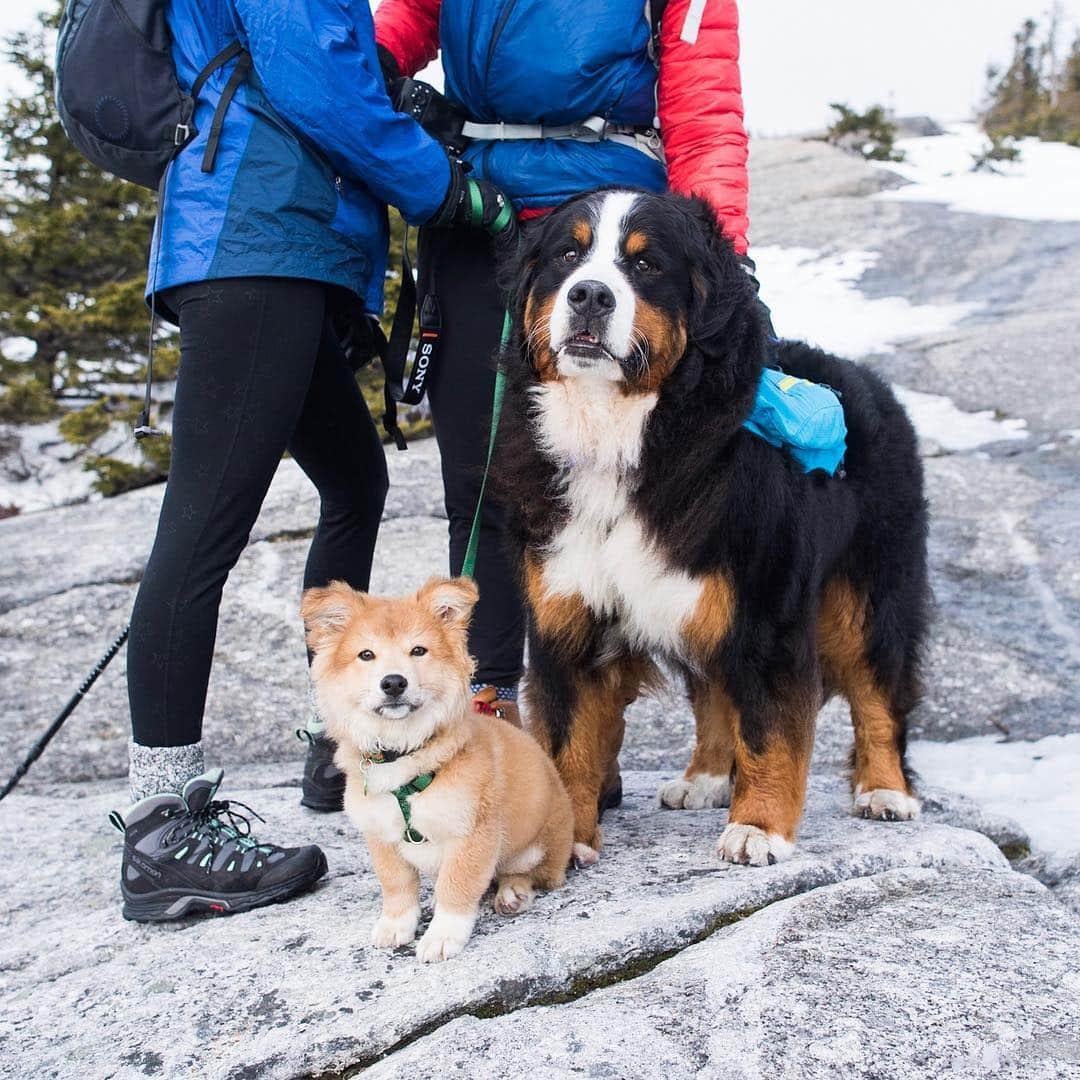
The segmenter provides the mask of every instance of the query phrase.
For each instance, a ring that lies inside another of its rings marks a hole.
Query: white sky
[[[861,107],[878,101],[904,113],[928,113],[942,120],[965,119],[982,96],[987,62],[1009,56],[1012,34],[1026,16],[1040,17],[1048,8],[1051,0],[815,0],[742,0],[741,7],[744,86],[748,125],[753,133],[770,134],[809,130],[822,126],[829,114],[828,103],[836,99]],[[43,0],[0,0],[0,37],[28,24]],[[1066,41],[1080,24],[1080,0],[1063,0],[1067,21]],[[0,91],[12,85],[0,66]]]

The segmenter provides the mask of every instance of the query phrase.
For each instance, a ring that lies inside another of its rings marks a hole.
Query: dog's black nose
[[[576,283],[567,294],[567,299],[570,306],[575,312],[586,316],[596,314],[607,315],[615,308],[615,296],[609,287],[603,283],[595,280],[584,280]]]
[[[399,674],[391,674],[381,678],[380,687],[385,694],[389,697],[400,697],[404,692],[408,686],[408,682],[406,678]]]

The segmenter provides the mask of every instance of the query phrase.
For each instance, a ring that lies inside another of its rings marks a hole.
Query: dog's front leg
[[[471,936],[481,900],[494,877],[498,854],[498,834],[494,828],[480,827],[465,837],[447,844],[435,883],[435,907],[432,921],[418,943],[416,953],[418,959],[426,963],[446,960],[460,953]]]
[[[735,777],[729,820],[718,842],[718,853],[725,861],[758,866],[774,863],[791,856],[804,803],[818,701],[816,691],[808,687],[805,692],[789,695],[785,701],[770,701],[762,708],[736,711],[734,730]]]
[[[379,948],[391,948],[408,944],[414,940],[419,919],[419,876],[417,870],[400,855],[396,846],[367,834],[366,839],[371,853],[373,865],[382,890],[382,911],[372,930],[372,944]]]

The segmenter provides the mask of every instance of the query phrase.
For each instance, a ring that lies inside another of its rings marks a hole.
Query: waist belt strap
[[[614,142],[629,146],[663,162],[663,152],[659,133],[654,129],[638,129],[630,126],[609,124],[603,117],[593,116],[577,123],[558,125],[506,123],[501,122],[485,123],[466,121],[462,128],[462,135],[472,139],[499,141],[556,139],[594,143],[602,141]]]

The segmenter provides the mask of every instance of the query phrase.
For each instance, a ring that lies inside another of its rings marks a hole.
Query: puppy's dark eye
[[[366,662],[371,661],[375,659],[375,654],[369,649],[363,649],[358,655],[359,659]]]
[[[561,262],[572,263],[576,261],[578,257],[578,253],[576,249],[568,249],[560,255]]]
[[[634,262],[635,269],[641,272],[649,272],[656,268],[654,266],[648,259],[641,257]]]
[[[418,645],[411,648],[410,655],[414,657],[418,657],[426,655],[428,651],[424,646]]]

